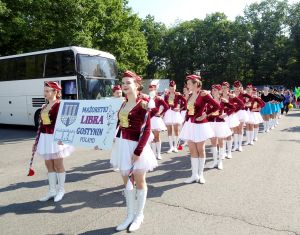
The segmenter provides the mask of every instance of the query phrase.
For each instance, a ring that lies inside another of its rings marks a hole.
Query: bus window
[[[26,57],[26,79],[42,78],[43,76],[44,65],[44,61],[45,55],[36,55],[32,56]]]
[[[0,81],[5,81],[7,80],[8,66],[8,61],[6,60],[0,60]]]
[[[75,74],[75,64],[74,53],[71,51],[63,51],[61,52],[56,52],[47,54],[46,58],[46,62],[45,77],[55,77],[59,76],[60,77],[67,76],[71,76]]]
[[[75,59],[73,51],[66,51],[62,52],[62,72],[63,76],[74,76],[75,74]]]
[[[16,80],[22,80],[26,79],[26,64],[25,57],[20,57],[15,60],[16,62]]]

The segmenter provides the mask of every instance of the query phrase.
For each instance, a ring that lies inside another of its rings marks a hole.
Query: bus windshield
[[[78,69],[79,73],[87,77],[88,78],[109,79],[116,79],[117,75],[117,70],[115,60],[98,56],[94,56],[88,55],[79,54],[78,57],[79,62]]]
[[[117,69],[115,60],[99,56],[95,56],[79,54],[78,57],[78,69],[79,73],[78,78],[78,93],[79,99],[99,99],[104,97],[108,97],[112,96],[112,86],[114,85],[117,78]]]

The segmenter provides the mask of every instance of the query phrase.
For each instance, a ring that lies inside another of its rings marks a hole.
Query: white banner
[[[116,127],[118,119],[117,114],[123,102],[123,98],[106,98],[108,99],[92,100],[62,100],[56,122],[54,133],[54,137],[55,141],[61,141],[66,144],[76,146],[93,147],[97,146],[101,149],[110,149],[112,145],[113,139],[115,137]]]

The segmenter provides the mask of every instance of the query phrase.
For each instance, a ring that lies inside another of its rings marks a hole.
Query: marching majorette
[[[115,85],[112,90],[113,93],[113,97],[117,98],[121,98],[122,96],[122,90],[120,85]]]
[[[181,124],[182,126],[183,120],[183,119],[180,113],[181,109],[181,107],[185,107],[186,101],[182,95],[180,93],[176,92],[176,85],[175,81],[171,80],[169,84],[169,93],[164,96],[164,101],[168,104],[169,108],[165,114],[164,119],[164,121],[167,127],[168,132],[168,136],[170,148],[167,152],[168,153],[174,152],[178,152],[177,145],[178,145],[179,137],[178,139],[179,133],[179,128]],[[173,134],[173,127],[174,129],[174,137]]]
[[[232,131],[231,131],[227,122],[225,122],[224,118],[230,116],[235,110],[234,105],[230,104],[228,99],[221,98],[221,93],[222,87],[220,84],[212,85],[212,95],[215,101],[219,103],[220,109],[215,112],[211,113],[211,115],[207,118],[212,128],[215,136],[211,138],[212,148],[213,159],[212,163],[207,168],[213,168],[218,167],[221,171],[223,168],[223,162],[222,162],[225,150],[224,145],[224,141],[227,137],[232,135]],[[210,109],[214,106],[207,106],[207,112],[210,113]],[[217,150],[219,146],[219,151]]]
[[[275,99],[273,103],[274,111],[273,115],[272,113],[273,122],[273,126],[276,127],[279,123],[278,121],[281,109],[281,105],[284,99],[284,97],[282,97],[277,89],[274,89],[273,92],[274,97],[275,95]]]
[[[115,85],[112,89],[114,99],[115,98],[121,98],[122,96],[122,90],[120,85]],[[117,172],[120,170],[117,168],[112,169],[116,172]]]
[[[183,98],[184,96],[185,100],[188,100],[190,93],[191,93],[187,87],[186,83],[185,85],[184,83],[183,94]],[[186,103],[181,112],[181,117],[182,115],[183,120],[185,120],[187,109]],[[189,142],[185,141],[182,146],[186,146],[189,144],[187,143]]]
[[[228,100],[230,104],[234,105],[234,107],[239,107],[243,104],[242,103],[234,94],[230,94],[230,86],[228,82],[223,82],[222,85],[222,97],[227,100]],[[235,111],[234,109],[232,112],[228,113],[228,115],[229,116],[225,117],[225,120],[228,124],[233,134],[234,132],[236,133],[238,132],[238,128],[240,124],[240,122],[238,116]],[[232,139],[232,135],[231,135],[227,137],[226,142],[227,152],[227,156],[224,151],[224,158],[225,156],[229,159],[233,158],[232,157],[232,145],[233,141]]]
[[[237,132],[234,133],[234,147],[232,151],[236,151],[237,150],[240,152],[242,152],[243,131],[245,123],[248,121],[248,114],[244,105],[243,106],[243,107],[238,110],[237,113],[237,114],[239,118],[240,124],[237,129]],[[235,81],[234,84],[234,93],[237,98],[245,104],[246,95],[243,89],[243,87],[240,81]]]
[[[245,141],[244,145],[254,145],[253,139],[254,135],[254,125],[255,121],[254,117],[251,112],[252,105],[254,101],[253,96],[253,88],[252,84],[248,84],[250,85],[247,85],[246,90],[245,103],[245,107],[248,114],[248,119],[246,123],[246,143]]]
[[[126,230],[129,226],[129,231],[135,231],[139,229],[144,218],[143,213],[147,195],[146,172],[153,170],[157,165],[157,161],[148,141],[151,132],[150,121],[150,112],[148,106],[148,102],[139,97],[138,95],[141,88],[141,78],[130,70],[123,73],[122,84],[122,90],[126,96],[126,100],[122,105],[118,114],[118,131],[112,151],[110,163],[115,167],[119,169],[122,176],[125,187],[125,194],[127,209],[127,216],[123,223],[117,226],[116,231]],[[136,184],[136,188],[131,186],[135,184]]]
[[[210,94],[204,91],[201,91],[202,85],[200,76],[196,75],[190,75],[186,77],[188,89],[192,92],[191,93],[188,100],[187,109],[186,119],[180,134],[180,139],[187,140],[191,156],[192,176],[183,182],[187,183],[200,182],[201,184],[205,184],[205,180],[203,172],[205,164],[205,141],[213,137],[214,133],[212,128],[208,122],[207,117],[208,116],[217,111],[220,107],[218,103],[214,100]],[[207,105],[211,106],[210,113],[205,113]]]
[[[259,124],[262,123],[263,123],[263,119],[260,113],[261,109],[265,106],[265,104],[262,100],[262,99],[258,97],[257,90],[257,88],[253,88],[253,99],[250,111],[251,111],[251,114],[252,118],[249,118],[254,120],[254,130],[253,137],[252,141],[256,141],[258,140]]]
[[[64,185],[66,177],[66,174],[63,162],[64,158],[69,156],[74,150],[72,146],[64,144],[60,141],[58,143],[54,141],[54,130],[60,104],[61,91],[62,89],[60,85],[57,82],[49,81],[45,82],[44,91],[44,96],[47,101],[47,104],[43,106],[41,112],[40,117],[39,134],[33,147],[35,150],[35,154],[44,160],[48,171],[49,190],[47,194],[38,201],[47,201],[53,197],[55,202],[62,200],[65,192]]]
[[[167,128],[162,118],[167,110],[168,110],[168,106],[165,102],[161,97],[157,95],[156,85],[151,85],[150,83],[149,88],[149,96],[153,99],[155,103],[155,107],[151,109],[151,129],[154,135],[154,139],[152,143],[152,149],[158,160],[162,160],[161,151],[161,145],[160,132],[163,131],[167,130]]]
[[[183,92],[183,96],[185,99],[186,100],[189,98],[190,92],[188,89],[186,84],[184,84]],[[181,115],[183,119],[184,120],[186,116],[187,109],[186,102],[184,107],[183,105],[181,112]]]
[[[274,103],[275,98],[273,94],[269,92],[269,87],[265,86],[262,95],[261,93],[261,98],[265,105],[261,110],[261,114],[263,118],[264,122],[263,121],[264,128],[263,132],[264,132],[268,133],[270,130],[272,126],[271,115],[273,114],[272,103],[273,101]]]

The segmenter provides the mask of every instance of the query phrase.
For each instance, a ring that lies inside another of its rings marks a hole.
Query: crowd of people
[[[216,168],[220,170],[224,169],[223,159],[233,157],[233,153],[237,151],[242,152],[244,146],[251,146],[258,141],[259,125],[263,127],[261,132],[268,133],[278,125],[278,121],[284,113],[288,113],[292,101],[292,97],[289,91],[278,91],[265,86],[262,92],[249,84],[244,87],[240,81],[235,81],[232,85],[225,81],[220,84],[213,84],[210,90],[203,90],[201,76],[194,74],[185,77],[183,93],[177,92],[175,80],[170,81],[169,87],[161,97],[157,92],[157,84],[149,84],[149,94],[143,94],[142,78],[133,72],[127,71],[123,74],[121,86],[117,84],[113,89],[113,95],[117,98],[124,96],[124,101],[118,113],[118,123],[110,161],[115,170],[120,172],[124,185],[124,192],[127,209],[127,215],[124,221],[116,227],[117,232],[124,230],[135,231],[139,229],[144,219],[144,208],[146,203],[147,193],[146,173],[158,167],[158,160],[163,158],[161,148],[162,144],[161,131],[167,131],[169,147],[165,154],[172,153],[178,153],[183,147],[188,146],[191,164],[191,176],[183,181],[187,184],[196,183],[205,184],[204,168]],[[58,110],[61,87],[55,82],[46,82],[44,89],[45,97],[49,102],[42,108],[41,117],[41,122],[37,138],[33,148],[34,153],[44,159],[48,171],[49,191],[40,201],[46,201],[52,198],[57,202],[63,199],[64,193],[64,184],[66,175],[62,160],[71,154],[73,147],[53,141],[53,133]],[[206,142],[211,142],[212,161],[206,164],[206,155],[205,146]]]

